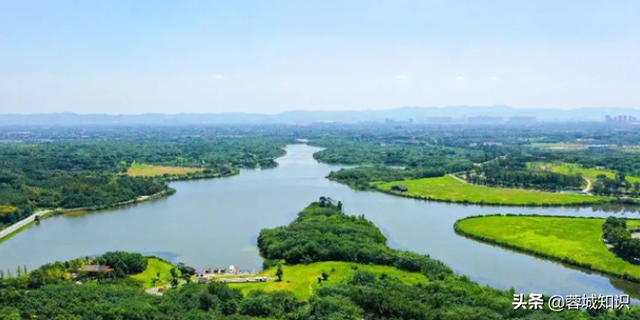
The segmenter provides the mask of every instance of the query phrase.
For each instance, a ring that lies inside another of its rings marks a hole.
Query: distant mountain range
[[[411,121],[417,123],[462,122],[466,119],[487,119],[492,123],[511,118],[535,117],[537,121],[604,121],[606,115],[631,115],[640,118],[640,109],[622,108],[593,108],[559,109],[530,108],[526,109],[503,106],[477,107],[463,106],[454,107],[406,107],[384,110],[338,111],[290,111],[274,114],[235,113],[201,114],[149,114],[127,115],[58,113],[44,114],[0,114],[0,126],[17,125],[181,125],[188,124],[192,125],[205,124],[308,124],[316,122],[331,122],[354,123],[372,122]]]

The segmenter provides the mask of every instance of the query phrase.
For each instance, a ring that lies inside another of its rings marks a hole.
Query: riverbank
[[[57,215],[96,211],[125,207],[131,205],[163,198],[173,195],[177,191],[167,186],[167,189],[155,194],[146,196],[141,196],[137,198],[109,205],[74,208],[59,208],[46,210],[37,212],[22,220],[0,231],[0,244],[24,230],[36,224],[35,217],[40,215],[40,221],[52,216]],[[223,175],[216,173],[202,173],[187,175],[163,177],[164,180],[169,182],[195,180],[231,177],[239,174],[241,170],[233,169],[230,173]]]
[[[614,198],[607,197],[573,194],[545,192],[536,190],[497,188],[466,183],[447,175],[442,177],[400,181],[386,183],[374,185],[375,189],[381,192],[393,195],[424,200],[468,204],[503,206],[524,206],[535,207],[558,206],[575,206],[611,203]],[[408,191],[399,191],[393,190],[401,185],[407,187]]]
[[[162,198],[172,195],[176,192],[174,188],[168,188],[167,190],[148,196],[141,196],[135,199],[130,200],[106,206],[87,207],[79,208],[74,208],[62,209],[64,208],[51,209],[39,211],[1,231],[0,232],[0,244],[21,232],[22,231],[49,217],[64,214],[71,214],[79,212],[87,212],[103,210],[124,207],[130,205]],[[39,221],[35,221],[35,216],[39,216]]]
[[[618,277],[633,282],[640,283],[640,266],[632,263],[617,256],[606,246],[602,239],[602,225],[606,219],[591,217],[570,217],[527,215],[488,215],[466,217],[455,222],[454,231],[458,234],[466,237],[546,259],[559,262],[606,275]],[[640,224],[640,220],[629,220],[630,226],[636,227]]]

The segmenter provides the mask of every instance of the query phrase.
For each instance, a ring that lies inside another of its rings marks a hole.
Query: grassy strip
[[[376,185],[379,191],[390,194],[419,199],[435,201],[487,205],[512,206],[553,206],[586,205],[598,204],[611,202],[612,198],[607,197],[547,192],[533,190],[498,188],[463,183],[448,175],[442,177],[400,181]],[[391,189],[394,185],[404,185],[410,189],[406,192],[398,192]]]
[[[154,177],[166,175],[186,175],[190,173],[197,173],[205,170],[202,168],[182,167],[166,166],[162,166],[136,163],[134,162],[128,170],[126,174],[133,177]]]
[[[602,240],[602,225],[606,219],[591,217],[566,217],[535,215],[498,215],[472,216],[456,221],[454,225],[455,232],[461,235],[484,242],[497,245],[521,252],[575,266],[585,269],[635,282],[640,283],[640,266],[631,263],[617,256],[606,247]],[[629,220],[633,225],[637,225],[638,220]]]
[[[172,280],[171,269],[175,267],[172,263],[163,259],[156,257],[146,257],[148,261],[148,265],[144,272],[131,276],[134,279],[138,280],[142,282],[145,288],[151,288],[155,287],[162,286],[169,284]],[[153,279],[158,278],[158,273],[161,275],[158,281],[154,283]]]
[[[427,277],[420,273],[406,272],[390,266],[369,265],[365,265],[353,263],[329,261],[330,262],[318,262],[305,265],[283,265],[283,281],[268,280],[267,282],[245,283],[236,283],[228,284],[232,287],[241,289],[246,294],[252,291],[261,290],[267,291],[284,290],[292,291],[298,297],[305,300],[310,298],[314,289],[322,286],[326,282],[318,283],[318,279],[324,270],[329,276],[327,283],[339,282],[343,282],[351,278],[356,271],[364,271],[371,272],[379,276],[383,274],[392,277],[397,278],[408,284],[426,283],[429,281]],[[276,267],[261,272],[258,276],[275,277]]]

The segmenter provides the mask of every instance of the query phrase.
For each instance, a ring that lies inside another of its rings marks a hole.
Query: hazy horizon
[[[306,110],[302,109],[295,109],[269,112],[233,111],[223,111],[217,112],[213,111],[209,112],[182,112],[178,111],[168,112],[151,112],[129,113],[115,113],[107,111],[103,112],[82,112],[67,111],[22,113],[20,112],[0,112],[0,115],[41,115],[66,114],[87,115],[104,115],[115,116],[119,115],[126,116],[151,115],[155,114],[162,115],[181,115],[204,114],[209,114],[213,115],[220,114],[228,114],[235,113],[253,115],[277,115],[285,113],[298,112],[320,113],[325,112],[335,112],[339,113],[346,112],[377,112],[392,111],[406,109],[444,109],[467,108],[475,109],[494,108],[506,108],[518,110],[549,110],[568,111],[582,109],[605,110],[618,110],[622,112],[624,110],[633,110],[640,113],[640,108],[618,107],[585,107],[565,108],[543,107],[517,107],[505,105],[480,106],[466,105],[457,105],[455,106],[400,106],[387,108],[371,109],[355,109],[333,110],[310,109]]]
[[[387,110],[407,106],[441,107],[450,106],[508,106],[516,108],[549,108],[562,109],[612,107],[640,109],[640,22],[637,18],[640,2],[627,0],[608,2],[592,0],[540,1],[368,1],[254,1],[217,3],[197,1],[138,1],[80,2],[68,0],[40,1],[25,0],[0,2],[0,114],[34,114],[70,112],[80,114],[190,114],[235,112],[273,114],[289,111],[340,111]]]

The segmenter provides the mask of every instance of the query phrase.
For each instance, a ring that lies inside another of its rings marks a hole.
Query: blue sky
[[[640,108],[640,1],[543,0],[465,1],[330,1],[118,1],[62,1],[0,0],[0,113],[76,112],[81,113],[160,113],[249,112],[274,113],[289,110],[339,110],[384,109],[402,106],[501,105],[558,108],[612,106]]]

